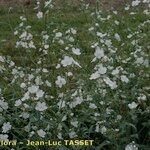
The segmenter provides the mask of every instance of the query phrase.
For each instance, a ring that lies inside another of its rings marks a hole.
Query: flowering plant
[[[19,141],[26,139],[57,139],[61,140],[66,139],[87,139],[94,140],[94,144],[91,149],[120,149],[131,150],[148,147],[148,133],[144,134],[148,129],[147,117],[149,112],[148,100],[149,80],[149,61],[148,44],[149,40],[147,36],[149,22],[148,17],[150,4],[149,0],[135,0],[122,6],[117,10],[113,10],[106,11],[97,7],[96,12],[94,7],[81,1],[81,6],[76,8],[78,12],[74,11],[72,6],[67,7],[62,9],[58,7],[56,3],[51,0],[45,1],[43,7],[39,0],[37,0],[35,9],[30,16],[23,14],[20,17],[19,23],[14,32],[15,45],[13,48],[17,52],[14,54],[6,55],[0,52],[0,71],[1,75],[0,94],[0,119],[1,121],[0,140],[15,139]],[[72,9],[70,13],[66,11]]]

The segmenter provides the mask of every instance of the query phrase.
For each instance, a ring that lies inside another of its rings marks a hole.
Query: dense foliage
[[[50,0],[43,3],[37,0],[35,8],[23,8],[23,13],[10,7],[8,16],[9,20],[9,26],[2,25],[1,32],[10,28],[14,35],[9,40],[5,39],[5,33],[1,34],[0,60],[0,140],[7,140],[17,139],[17,141],[26,141],[26,139],[39,140],[56,139],[54,140],[73,139],[87,139],[94,140],[94,145],[90,147],[65,147],[65,146],[54,148],[63,150],[67,149],[116,150],[148,150],[150,147],[150,110],[148,98],[149,98],[149,57],[150,59],[149,47],[150,31],[149,26],[150,22],[149,18],[150,12],[149,13],[150,0],[134,0],[117,8],[112,8],[108,10],[103,9],[98,0],[93,6],[81,1],[78,5],[74,6],[66,1],[59,7],[55,2]],[[18,145],[12,148],[17,150],[26,149],[37,149],[34,147],[28,147],[24,145]],[[3,23],[5,18],[0,18]],[[46,148],[40,147],[39,149],[43,150]]]

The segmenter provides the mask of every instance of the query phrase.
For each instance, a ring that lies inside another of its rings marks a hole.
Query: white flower
[[[8,135],[6,134],[0,134],[0,140],[2,140],[7,141],[8,139]]]
[[[64,139],[62,137],[62,133],[58,133],[57,137],[59,138],[57,139]]]
[[[120,21],[115,20],[114,23],[117,25],[121,24],[118,22]]]
[[[107,46],[107,47],[111,47],[112,43],[111,40],[106,40],[105,43]]]
[[[113,70],[111,74],[114,75],[120,74],[119,73],[119,71],[117,67],[115,70]]]
[[[78,121],[72,121],[71,124],[72,126],[77,127],[78,127]]]
[[[77,32],[75,29],[71,28],[71,32],[72,34],[76,34]]]
[[[30,41],[29,46],[29,48],[34,48],[35,49],[36,48],[33,41]]]
[[[26,21],[26,18],[24,16],[20,16],[20,20],[25,21]]]
[[[36,104],[35,109],[38,111],[43,111],[47,109],[49,107],[47,107],[45,102],[37,102],[37,106]]]
[[[14,35],[17,35],[18,33],[17,29],[15,32],[14,30]]]
[[[32,94],[36,93],[39,89],[39,86],[35,85],[31,85],[33,86],[28,87],[28,91]]]
[[[130,34],[126,36],[128,37],[127,38],[129,39],[134,35]]]
[[[98,42],[94,43],[91,47],[92,48],[96,48],[97,47],[99,43]]]
[[[90,80],[94,80],[100,77],[100,75],[98,71],[97,71],[90,76]]]
[[[89,108],[94,109],[98,108],[97,107],[94,103],[90,103],[89,106]]]
[[[139,59],[138,57],[135,63],[138,64],[142,64],[144,61],[143,57],[140,57]]]
[[[43,12],[40,12],[40,10],[37,14],[38,19],[44,18],[43,17]]]
[[[75,138],[77,136],[75,132],[73,131],[72,130],[69,134],[70,139],[71,138]]]
[[[102,38],[106,36],[107,35],[100,32],[95,33],[97,34],[97,36]]]
[[[43,34],[43,38],[46,42],[49,38],[49,35],[45,34],[44,36]]]
[[[129,82],[129,79],[124,75],[121,76],[121,81],[127,83]]]
[[[94,30],[94,27],[91,27],[87,30],[92,31]]]
[[[21,97],[21,101],[24,101],[30,98],[29,93],[30,92],[26,92],[23,97],[22,99]]]
[[[76,97],[74,101],[69,104],[70,109],[71,108],[75,108],[75,107],[83,102],[83,99],[79,97]]]
[[[132,142],[127,145],[126,144],[125,150],[138,150],[138,148],[135,144],[134,141]]]
[[[61,100],[61,101],[56,104],[59,106],[59,109],[64,108],[66,104],[66,102]]]
[[[99,59],[103,57],[104,57],[104,50],[103,49],[99,49],[101,48],[97,46],[95,50],[95,54],[94,52],[95,57]]]
[[[47,0],[49,1],[45,1],[45,6],[43,7],[46,7],[50,5],[52,1],[53,0]]]
[[[134,109],[139,105],[137,103],[133,102],[130,104],[128,104],[128,106],[130,109]]]
[[[57,64],[56,69],[58,69],[62,66],[60,64]]]
[[[26,112],[24,112],[19,116],[25,119],[29,118],[29,114]]]
[[[30,33],[29,32],[26,38],[27,40],[31,40],[33,37],[34,36]]]
[[[46,73],[50,72],[45,68],[44,69],[43,67],[42,72]]]
[[[78,92],[77,90],[70,96],[74,97],[77,96]]]
[[[27,87],[26,86],[26,84],[25,83],[21,83],[20,87],[23,88]]]
[[[11,122],[6,122],[8,123],[4,123],[2,127],[2,131],[3,133],[7,133],[11,128],[12,127],[10,123]]]
[[[25,103],[23,104],[24,108],[27,108],[27,110],[30,106],[27,104]]]
[[[140,4],[140,0],[135,0],[133,1],[132,2],[132,6],[134,7],[139,5]]]
[[[117,32],[114,36],[116,40],[121,41],[121,40],[120,36]]]
[[[36,133],[33,131],[31,131],[29,135],[29,137],[31,137]]]
[[[67,76],[71,77],[69,76],[73,76],[73,73],[72,72],[68,72],[67,75]]]
[[[73,63],[79,67],[82,68],[78,62],[73,59]]]
[[[100,128],[102,134],[105,134],[107,130],[107,129],[104,125],[102,128],[101,126],[101,130]]]
[[[68,56],[65,56],[63,60],[62,59],[61,63],[63,66],[64,67],[68,66],[73,64],[73,58]]]
[[[107,76],[104,80],[107,85],[109,85],[110,88],[113,89],[117,88],[116,82],[111,81]]]
[[[121,115],[117,115],[117,120],[121,120],[122,118],[122,116]]]
[[[143,3],[149,3],[150,1],[150,0],[143,0]]]
[[[107,72],[107,68],[105,66],[104,68],[102,64],[100,64],[99,67],[98,71],[100,75],[101,74],[105,74]]]
[[[43,83],[41,77],[37,76],[35,80],[36,85],[42,85]],[[43,72],[43,69],[42,70]]]
[[[99,132],[100,128],[99,127],[99,123],[96,123],[96,127],[95,132]]]
[[[18,37],[21,39],[25,39],[23,38],[27,37],[27,31],[25,31]]]
[[[45,82],[48,87],[51,87],[52,86],[50,82],[47,80]]]
[[[128,10],[130,9],[130,6],[128,5],[123,9]]]
[[[113,11],[113,13],[117,15],[119,13],[117,11]]]
[[[24,127],[24,129],[26,132],[30,132],[30,126],[28,125]]]
[[[76,55],[80,55],[81,53],[79,48],[72,48],[72,52]]]
[[[36,93],[36,95],[37,99],[43,97],[44,93],[44,91],[40,90],[39,89]]]
[[[101,115],[98,113],[94,113],[95,118],[96,117]]]
[[[73,37],[69,37],[69,39],[68,39],[70,42],[74,42],[74,38]]]
[[[63,45],[64,43],[64,42],[61,38],[58,42],[59,44]]]
[[[12,60],[10,63],[10,67],[16,66],[15,65],[15,64]]]
[[[56,82],[55,80],[56,85],[60,88],[64,85],[66,84],[66,82],[65,78],[63,78],[60,76],[58,76]]]
[[[5,62],[4,58],[1,56],[0,57],[0,62]]]
[[[57,32],[55,35],[55,38],[59,38],[62,37],[62,33],[61,32]]]
[[[144,14],[149,15],[150,15],[150,11],[147,9],[143,11]]]
[[[0,112],[4,110],[7,110],[8,108],[8,103],[6,102],[3,101],[5,100],[0,100]]]
[[[67,118],[67,116],[65,114],[62,118],[62,122],[66,120]]]
[[[49,47],[48,43],[47,45],[46,43],[44,46],[45,49],[48,49]]]
[[[37,131],[37,133],[40,137],[44,138],[46,134],[46,132],[42,129],[41,129]]]
[[[139,102],[141,99],[142,101],[146,101],[147,97],[143,94],[141,94],[138,98]]]
[[[15,106],[19,106],[23,103],[22,102],[20,99],[15,101]]]
[[[33,74],[29,74],[28,77],[29,81],[31,81],[34,77],[34,75]]]

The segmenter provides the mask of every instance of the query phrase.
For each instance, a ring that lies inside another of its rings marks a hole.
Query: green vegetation
[[[0,139],[15,139],[19,142],[26,142],[27,139],[36,140],[44,140],[53,139],[57,140],[70,139],[94,140],[94,145],[90,147],[72,146],[53,147],[52,149],[67,150],[77,149],[94,150],[148,150],[150,147],[150,134],[149,130],[150,126],[149,87],[149,61],[150,55],[149,50],[150,46],[149,11],[147,7],[148,2],[139,3],[137,1],[121,6],[116,10],[105,10],[97,5],[88,5],[83,2],[79,5],[74,6],[66,3],[59,7],[54,4],[54,7],[44,7],[43,3],[35,10],[33,5],[27,7],[15,6],[10,8],[5,5],[0,6],[0,128]],[[19,150],[36,149],[45,150],[45,147],[27,147],[25,144],[19,145],[13,148]],[[2,147],[2,150],[11,149],[8,147]]]

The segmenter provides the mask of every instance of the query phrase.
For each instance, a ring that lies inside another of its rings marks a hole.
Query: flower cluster
[[[14,32],[16,43],[15,49],[16,53],[6,55],[0,52],[0,72],[1,76],[0,83],[0,127],[0,140],[6,140],[11,138],[15,138],[19,141],[23,134],[24,138],[36,139],[40,138],[45,139],[71,139],[75,138],[95,140],[95,149],[101,147],[105,149],[115,149],[136,150],[146,143],[149,134],[144,135],[143,132],[148,128],[147,120],[149,112],[148,100],[149,96],[148,90],[150,89],[148,84],[149,78],[149,55],[148,50],[150,47],[148,44],[149,40],[147,36],[148,28],[150,22],[148,18],[150,3],[148,0],[134,0],[126,4],[119,9],[112,8],[112,10],[106,11],[98,8],[98,1],[96,10],[89,4],[85,4],[76,8],[79,12],[66,14],[68,8],[74,10],[71,5],[63,10],[57,8],[56,4],[51,0],[45,1],[42,6],[41,0],[37,0],[33,15],[32,21],[28,17],[20,16],[20,22]],[[35,24],[31,23],[34,20]]]

